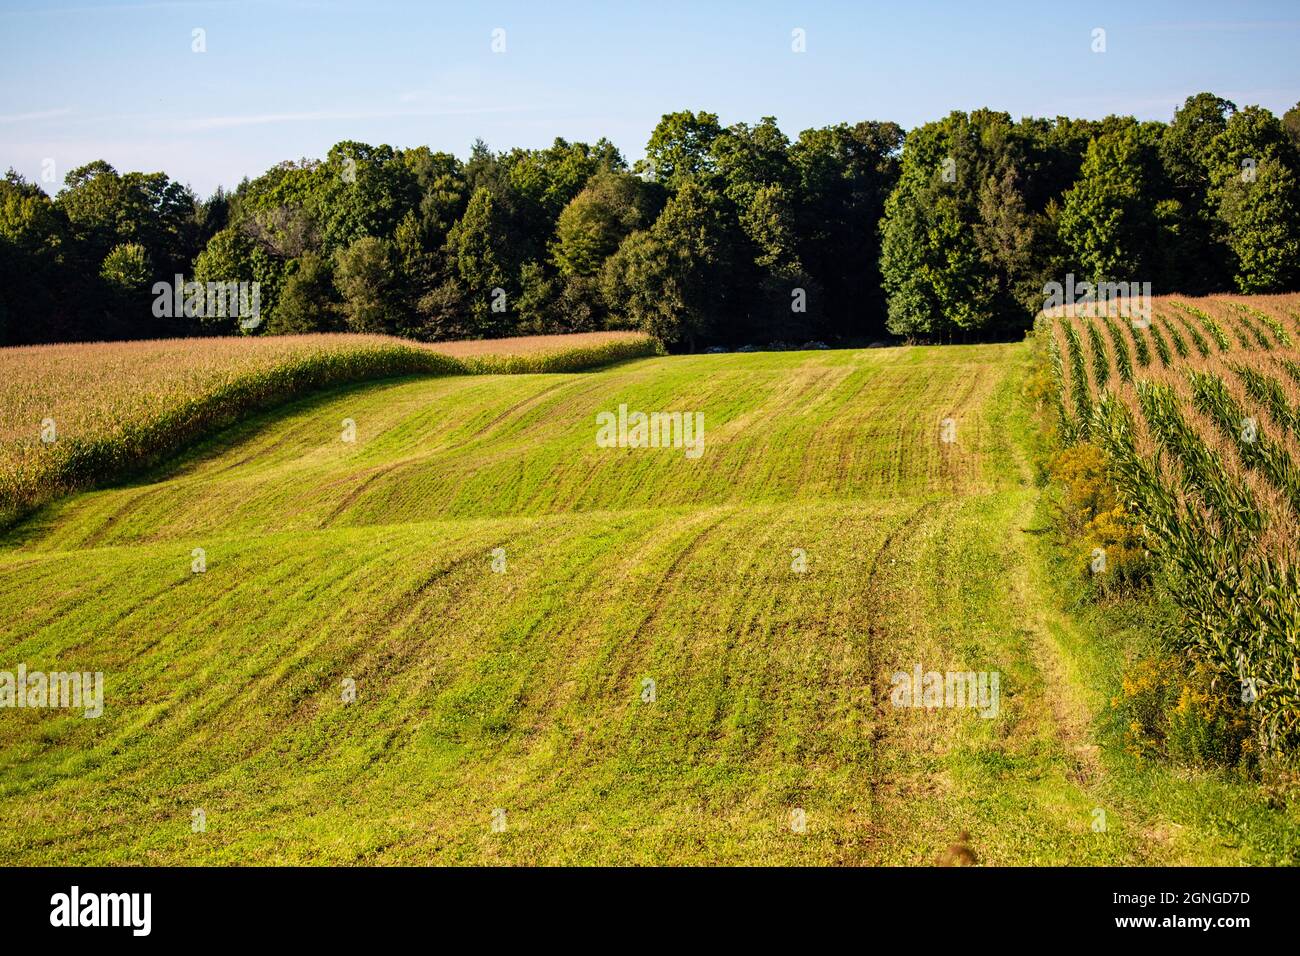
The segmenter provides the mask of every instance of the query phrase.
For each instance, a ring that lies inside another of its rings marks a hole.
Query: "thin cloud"
[[[12,123],[45,119],[68,115],[73,111],[68,108],[14,114],[0,114],[0,123]]]

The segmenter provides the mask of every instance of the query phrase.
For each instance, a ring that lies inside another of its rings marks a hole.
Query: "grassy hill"
[[[964,829],[982,863],[1276,862],[1297,852],[1297,822],[1230,783],[1139,769],[1097,745],[1094,719],[1115,676],[1086,624],[1070,618],[1036,534],[1038,497],[1025,456],[1030,426],[1020,394],[1030,360],[1022,345],[645,358],[590,373],[417,378],[344,387],[247,420],[133,483],[77,494],[49,505],[0,539],[0,668],[103,670],[105,715],[15,709],[0,714],[0,856],[32,863],[927,863]],[[923,668],[1001,672],[1000,715],[889,707],[890,673]],[[673,449],[600,449],[594,441],[597,412],[630,409],[704,412],[705,453],[696,461]],[[940,421],[955,420],[955,443],[940,442]],[[806,813],[806,833],[789,826],[792,809]],[[207,830],[193,833],[192,811],[203,810]],[[192,572],[195,548],[203,549],[206,572]]]

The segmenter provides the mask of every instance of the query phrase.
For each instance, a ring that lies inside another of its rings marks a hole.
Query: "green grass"
[[[1059,646],[1071,665],[1075,685],[1086,690],[1088,707],[1097,717],[1093,725],[1105,774],[1103,790],[1111,814],[1141,819],[1153,848],[1180,861],[1212,865],[1235,863],[1300,866],[1300,815],[1294,802],[1261,788],[1260,782],[1236,770],[1174,766],[1135,757],[1126,751],[1124,728],[1107,704],[1121,695],[1122,671],[1128,659],[1159,652],[1159,631],[1173,629],[1179,611],[1173,601],[1158,588],[1138,594],[1123,594],[1098,601],[1084,595],[1086,590],[1071,583],[1077,573],[1077,560],[1068,559],[1050,540],[1040,540],[1034,566],[1045,601],[1061,611],[1056,632]]]
[[[1022,345],[649,358],[590,373],[408,379],[336,390],[242,423],[133,484],[81,493],[50,505],[0,538],[0,668],[103,670],[107,709],[97,721],[58,711],[0,710],[0,858],[12,863],[927,863],[964,828],[983,863],[1182,863],[1270,859],[1293,818],[1249,803],[1256,827],[1227,847],[1215,823],[1213,790],[1161,770],[1112,769],[1098,715],[1088,620],[1068,611],[1034,529],[1039,498],[1026,461],[1031,422],[1019,396],[1030,355]],[[920,662],[926,670],[998,670],[1002,676],[1001,716],[890,708],[889,674]],[[626,403],[633,409],[703,411],[706,451],[596,448],[595,415]],[[1188,801],[1187,813],[1152,800],[1172,787]],[[1094,807],[1110,808],[1106,833],[1091,832]],[[957,421],[956,444],[938,441],[943,418]],[[207,573],[191,574],[192,549],[206,550]],[[787,825],[793,807],[807,812],[806,834]],[[191,833],[191,810],[206,812],[207,832]],[[340,441],[343,419],[356,422],[356,443]],[[507,810],[505,833],[490,828],[494,808]],[[492,572],[492,549],[505,549],[506,572]],[[792,548],[806,552],[807,572],[792,571]],[[356,702],[341,701],[343,679],[355,680]]]

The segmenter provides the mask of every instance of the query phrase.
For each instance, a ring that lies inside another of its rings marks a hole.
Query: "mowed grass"
[[[1027,420],[1017,397],[1029,357],[1023,345],[652,358],[585,374],[417,379],[337,390],[243,424],[134,484],[79,494],[43,509],[0,542],[0,669],[104,671],[106,712],[97,720],[62,711],[0,710],[0,859],[13,863],[927,863],[964,828],[984,863],[1234,862],[1270,858],[1293,819],[1251,816],[1258,837],[1226,846],[1202,814],[1165,839],[1166,813],[1115,782],[1091,742],[1092,704],[1071,679],[1081,631],[1058,612],[1032,561],[1036,498],[1021,451]],[[926,670],[997,670],[1003,675],[1000,716],[890,708],[889,673],[921,663]],[[595,415],[622,404],[639,411],[703,411],[706,451],[693,461],[679,449],[598,449]],[[1092,831],[1096,806],[1110,809],[1107,832]],[[940,442],[942,419],[956,421],[956,443]],[[207,572],[192,574],[193,548],[205,549]],[[356,442],[342,441],[343,419],[356,422]],[[805,811],[806,833],[790,827],[793,809]],[[192,832],[193,810],[204,811],[206,832]],[[344,680],[355,681],[356,701],[343,702]]]
[[[363,386],[300,404],[229,433],[154,480],[71,498],[22,530],[29,547],[61,548],[156,540],[164,537],[225,535],[462,518],[666,507],[951,493],[990,487],[980,448],[1008,442],[987,428],[984,405],[1005,371],[986,357],[997,353],[976,346],[957,362],[930,349],[686,357],[628,362],[608,374],[452,377]],[[616,412],[621,403],[633,411],[700,411],[705,415],[705,455],[692,461],[682,449],[600,449],[595,442],[597,412]],[[940,421],[953,417],[962,440],[948,446],[939,441]],[[355,423],[355,442],[343,441],[345,422]]]

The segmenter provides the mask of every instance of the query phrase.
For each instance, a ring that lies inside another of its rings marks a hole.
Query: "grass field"
[[[76,494],[51,504],[0,537],[0,669],[104,671],[105,712],[98,720],[63,711],[5,710],[0,717],[0,858],[10,863],[928,863],[964,829],[981,863],[1232,863],[1300,860],[1300,820],[1229,780],[1140,766],[1100,745],[1096,719],[1114,682],[1114,622],[1073,617],[1044,543],[1026,449],[1032,425],[1021,392],[1031,359],[1024,344],[643,358],[591,373],[414,378],[338,388],[248,420],[130,483]],[[890,707],[890,674],[914,668],[1000,672],[1000,713]],[[694,461],[677,449],[597,448],[595,416],[618,408],[704,412],[705,453]],[[955,442],[940,441],[943,420],[955,422]]]

